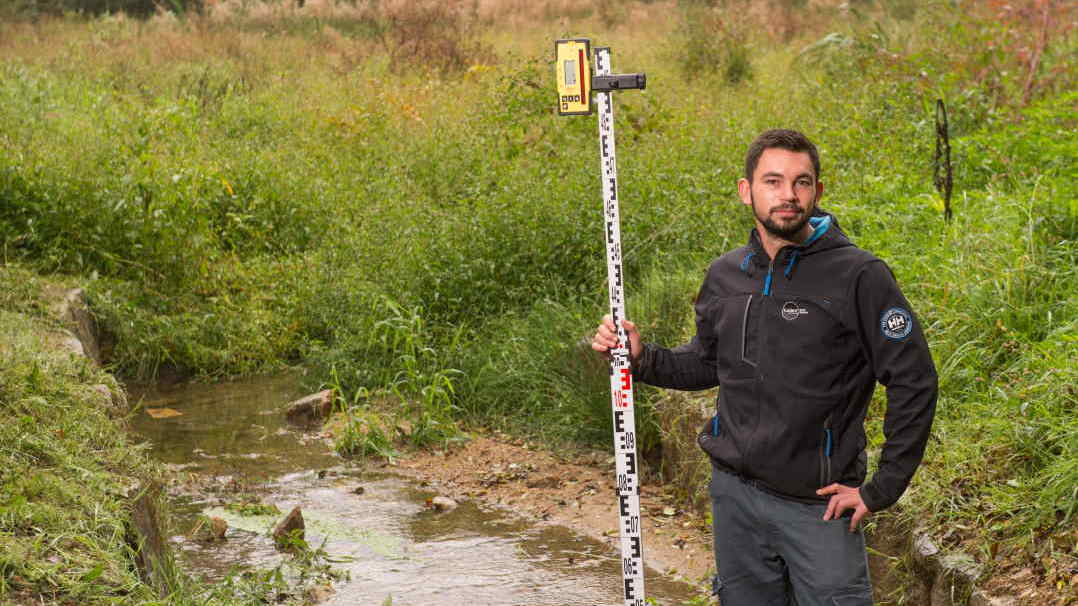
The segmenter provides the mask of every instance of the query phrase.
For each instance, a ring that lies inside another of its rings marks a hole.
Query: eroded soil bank
[[[607,544],[614,550],[618,540],[616,500],[613,488],[614,466],[610,455],[602,452],[560,455],[503,434],[476,435],[472,440],[447,450],[415,453],[398,462],[396,467],[448,493],[508,507],[546,523],[562,525]],[[692,512],[677,508],[673,497],[666,494],[663,487],[644,484],[641,488],[641,505],[646,563],[667,575],[692,584],[703,590],[714,572],[710,529],[704,519]]]

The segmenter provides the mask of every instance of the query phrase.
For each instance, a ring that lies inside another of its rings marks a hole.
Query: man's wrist
[[[637,356],[630,355],[630,364],[632,373],[635,375],[646,366],[646,362],[649,355],[649,349],[650,349],[646,343],[641,343],[641,349]]]

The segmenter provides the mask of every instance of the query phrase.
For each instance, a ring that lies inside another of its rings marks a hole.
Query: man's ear
[[[820,181],[816,181],[816,201],[818,205],[820,199],[823,197],[824,191],[824,184]]]
[[[752,206],[751,191],[751,183],[745,178],[740,178],[737,183],[739,196],[744,204],[751,207]]]

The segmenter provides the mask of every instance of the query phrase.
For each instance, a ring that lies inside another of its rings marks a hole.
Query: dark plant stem
[[[945,104],[942,99],[938,99],[936,106],[936,140],[934,160],[934,184],[944,201],[944,213],[945,219],[948,223],[952,220],[951,196],[953,184],[953,169],[951,159],[951,150],[949,140],[949,126]]]

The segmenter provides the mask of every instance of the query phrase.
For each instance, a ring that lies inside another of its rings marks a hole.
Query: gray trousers
[[[823,521],[826,504],[806,504],[774,496],[729,473],[713,469],[710,490],[712,505],[715,559],[718,573],[714,585],[722,606],[873,606],[863,533],[859,530],[849,533],[849,516],[837,520]]]

